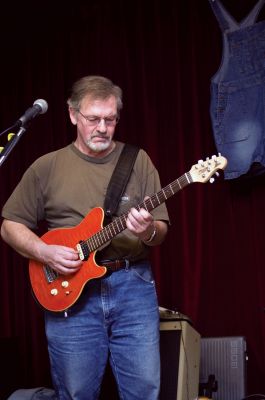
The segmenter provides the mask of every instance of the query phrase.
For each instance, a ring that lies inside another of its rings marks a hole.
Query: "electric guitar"
[[[104,227],[103,228],[104,212],[102,208],[97,207],[91,210],[82,221],[76,227],[70,228],[60,228],[49,231],[42,236],[42,240],[47,244],[53,244],[76,248],[83,263],[82,267],[77,272],[70,275],[61,275],[48,266],[34,260],[30,260],[29,265],[29,272],[31,284],[34,296],[41,306],[48,310],[55,312],[65,311],[78,300],[86,283],[93,279],[102,277],[107,272],[106,267],[98,265],[95,260],[96,251],[121,232],[126,229],[126,221],[128,213],[123,214]],[[226,167],[227,163],[227,159],[219,155],[205,160],[201,160],[186,173],[152,196],[135,207],[138,211],[143,208],[150,212],[186,186],[192,183],[197,182],[203,183],[214,180],[213,175],[218,173],[217,171]]]

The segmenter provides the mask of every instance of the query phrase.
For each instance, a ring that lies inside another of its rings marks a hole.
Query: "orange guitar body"
[[[92,279],[102,277],[106,272],[106,268],[96,264],[95,259],[96,252],[92,252],[87,261],[83,261],[83,264],[79,271],[74,274],[68,275],[57,275],[53,281],[49,282],[46,272],[46,266],[39,262],[30,259],[29,268],[30,279],[34,295],[37,300],[45,309],[56,312],[63,311],[67,309],[77,301],[86,283]],[[98,232],[102,228],[104,213],[102,208],[96,207],[82,221],[80,224],[72,228],[65,228],[49,231],[42,236],[42,240],[48,244],[55,244],[75,248],[79,241],[87,238]]]

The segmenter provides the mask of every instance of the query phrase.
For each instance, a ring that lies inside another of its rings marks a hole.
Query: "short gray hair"
[[[109,79],[105,77],[101,76],[85,76],[74,83],[72,87],[72,91],[70,96],[67,101],[67,104],[74,109],[79,110],[80,104],[84,97],[89,96],[94,100],[105,100],[112,96],[116,97],[117,103],[117,111],[119,112],[122,108],[122,91],[120,87],[116,85]]]

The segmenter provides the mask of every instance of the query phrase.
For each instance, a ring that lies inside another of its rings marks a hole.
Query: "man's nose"
[[[102,132],[106,132],[107,128],[106,123],[104,118],[101,118],[101,119],[98,124],[97,129],[98,131]]]

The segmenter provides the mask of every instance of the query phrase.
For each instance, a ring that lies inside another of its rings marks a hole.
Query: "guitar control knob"
[[[61,285],[63,288],[67,288],[69,286],[69,282],[67,281],[63,281],[61,284]]]
[[[52,289],[50,293],[54,296],[56,296],[58,294],[58,290],[54,288],[55,289]]]

